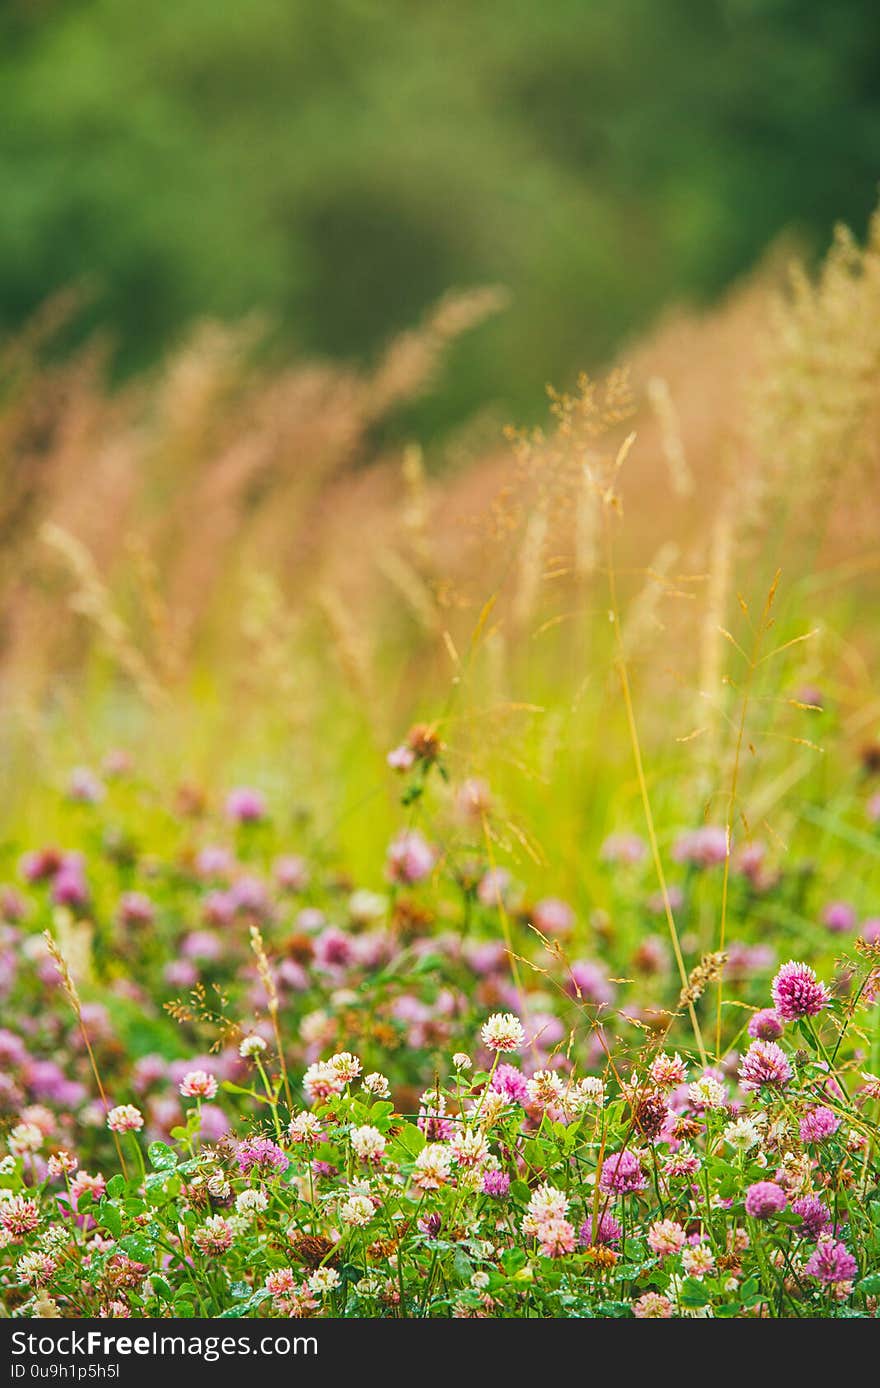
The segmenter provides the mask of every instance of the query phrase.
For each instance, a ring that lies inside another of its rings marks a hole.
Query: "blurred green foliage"
[[[880,7],[872,0],[367,0],[7,0],[0,12],[0,325],[18,325],[58,287],[85,283],[91,295],[75,330],[110,329],[122,372],[149,362],[176,340],[193,316],[266,312],[280,343],[316,353],[365,358],[449,287],[500,281],[513,292],[511,309],[456,348],[431,422],[448,423],[489,399],[521,414],[542,396],[544,379],[568,380],[574,367],[596,363],[674,296],[709,297],[750,264],[774,235],[790,226],[819,246],[838,217],[861,231],[875,198],[880,144]]]

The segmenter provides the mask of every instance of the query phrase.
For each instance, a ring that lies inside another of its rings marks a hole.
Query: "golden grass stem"
[[[109,1103],[82,1013],[82,1009],[77,987],[66,959],[60,947],[48,930],[43,933],[46,944],[62,983],[63,990],[75,1014],[106,1118],[110,1108]],[[114,1143],[123,1176],[128,1182],[128,1171],[118,1134],[111,1130]]]
[[[758,665],[761,643],[770,623],[770,615],[781,575],[781,571],[777,570],[770,588],[755,636],[751,654],[748,660],[734,747],[734,755],[730,787],[727,803],[725,830],[726,835],[718,945],[718,951],[723,955],[725,948],[729,892],[732,833],[738,793],[741,760],[747,714],[751,697],[755,671]],[[715,1030],[715,1055],[718,1060],[721,1055],[721,1031],[723,1000],[723,968],[718,978]]]
[[[609,510],[605,506],[604,515],[610,608],[615,635],[616,667],[621,686],[628,731],[645,818],[652,858],[659,885],[668,930],[683,990],[687,990],[689,981],[682,952],[656,833],[652,807],[645,774],[622,636],[613,554],[613,546]],[[694,1036],[703,1065],[708,1065],[708,1057],[694,1003],[688,999],[687,1005]]]

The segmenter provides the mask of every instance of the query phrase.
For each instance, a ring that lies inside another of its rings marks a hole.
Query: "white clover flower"
[[[299,1030],[302,1041],[308,1046],[323,1047],[331,1044],[336,1033],[336,1022],[326,1011],[320,1009],[303,1016]]]
[[[193,1241],[202,1252],[208,1255],[217,1256],[227,1251],[231,1246],[236,1235],[248,1231],[249,1221],[237,1215],[228,1220],[218,1215],[212,1215],[193,1234]]]
[[[58,1252],[70,1243],[70,1232],[61,1225],[50,1225],[41,1235],[39,1241],[40,1248],[46,1253],[53,1254]]]
[[[420,1097],[419,1104],[422,1111],[433,1116],[442,1116],[446,1114],[447,1108],[446,1096],[435,1089],[428,1089]]]
[[[144,1118],[139,1109],[129,1103],[113,1107],[107,1114],[106,1119],[107,1126],[110,1130],[119,1134],[140,1129],[144,1127]]]
[[[700,1278],[712,1273],[715,1269],[715,1259],[711,1249],[706,1243],[684,1248],[681,1256],[683,1269],[689,1276]]]
[[[308,1067],[303,1077],[303,1088],[311,1102],[324,1100],[331,1095],[341,1093],[346,1084],[331,1063],[318,1061]]]
[[[742,1115],[725,1126],[723,1133],[724,1140],[733,1148],[740,1151],[747,1152],[760,1143],[762,1139],[761,1128],[765,1120],[764,1114],[754,1116]]]
[[[369,1125],[353,1128],[349,1135],[352,1148],[360,1160],[366,1162],[379,1162],[385,1150],[386,1144],[384,1136],[374,1127]]]
[[[20,1280],[30,1285],[37,1286],[42,1285],[49,1281],[56,1270],[56,1263],[51,1257],[44,1253],[36,1252],[30,1252],[21,1257],[16,1264],[16,1270]]]
[[[308,1279],[309,1290],[314,1294],[319,1296],[336,1289],[341,1283],[340,1274],[335,1269],[328,1267],[323,1267],[317,1269]]]
[[[490,1016],[481,1029],[481,1039],[488,1049],[498,1052],[508,1052],[517,1050],[524,1042],[524,1030],[519,1020],[513,1013],[495,1013]]]
[[[366,925],[382,919],[387,911],[388,899],[384,895],[365,889],[358,889],[351,894],[348,904],[349,915],[354,923]]]
[[[339,1217],[343,1224],[353,1227],[363,1227],[370,1223],[375,1213],[374,1205],[368,1197],[356,1194],[351,1196],[343,1202],[338,1211]]]
[[[472,1068],[472,1060],[466,1053],[458,1052],[453,1055],[452,1060],[454,1068],[457,1072],[466,1072]]]
[[[565,1111],[573,1116],[577,1116],[590,1107],[602,1107],[605,1100],[605,1093],[603,1081],[596,1077],[584,1077],[569,1086],[562,1097],[562,1101]]]
[[[488,1273],[483,1270],[477,1270],[472,1275],[469,1284],[477,1290],[484,1290],[489,1286],[490,1278]]]
[[[531,1195],[528,1207],[521,1224],[522,1232],[527,1235],[535,1235],[541,1226],[552,1220],[565,1219],[569,1205],[568,1197],[560,1190],[547,1183],[543,1183]]]
[[[368,1275],[360,1279],[355,1285],[355,1290],[360,1297],[374,1297],[378,1295],[382,1289],[382,1280],[373,1275]]]
[[[452,1136],[449,1145],[453,1159],[460,1167],[469,1168],[477,1168],[483,1166],[489,1155],[489,1145],[484,1133],[475,1129],[458,1129]]]
[[[527,1092],[529,1101],[532,1106],[542,1108],[547,1108],[558,1104],[565,1089],[565,1082],[556,1070],[538,1070],[527,1083]]]
[[[247,1189],[238,1194],[235,1201],[235,1209],[239,1215],[252,1218],[266,1210],[269,1204],[268,1198],[263,1190]]]
[[[450,1177],[452,1164],[452,1155],[448,1147],[441,1143],[428,1143],[418,1155],[414,1164],[413,1183],[423,1191],[435,1190],[446,1184]]]
[[[328,1062],[330,1066],[344,1084],[351,1083],[362,1072],[362,1064],[358,1057],[348,1052],[341,1052],[332,1056]]]
[[[727,1100],[727,1094],[724,1086],[712,1076],[706,1074],[688,1086],[688,1093],[691,1100],[697,1107],[705,1109],[715,1109],[725,1107]]]
[[[323,1129],[320,1120],[313,1114],[306,1110],[302,1110],[291,1119],[288,1129],[289,1135],[294,1143],[314,1143],[320,1140],[323,1135]]]
[[[387,1077],[379,1072],[373,1072],[364,1077],[363,1083],[364,1087],[373,1095],[379,1098],[388,1098],[390,1094],[390,1083]]]
[[[207,1179],[206,1186],[208,1192],[213,1199],[224,1200],[228,1198],[231,1193],[231,1186],[229,1181],[222,1172],[215,1172]]]
[[[39,1151],[44,1141],[44,1135],[42,1131],[36,1124],[24,1122],[16,1125],[11,1132],[8,1139],[9,1151],[16,1156],[21,1157]]]
[[[243,1039],[239,1047],[239,1055],[243,1058],[254,1058],[267,1050],[267,1042],[259,1035],[253,1034]]]

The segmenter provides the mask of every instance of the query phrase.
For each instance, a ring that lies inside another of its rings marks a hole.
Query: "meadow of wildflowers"
[[[145,585],[135,600],[107,550],[103,563],[48,505],[30,517],[73,571],[78,639],[61,638],[52,682],[13,638],[6,670],[8,791],[0,850],[0,1296],[11,1318],[868,1318],[880,1307],[880,711],[870,610],[878,554],[858,538],[877,516],[876,424],[880,414],[880,235],[862,252],[843,235],[816,284],[802,276],[766,312],[763,369],[748,378],[721,447],[698,409],[690,426],[656,375],[648,383],[669,513],[642,504],[638,390],[621,373],[553,397],[547,429],[511,435],[500,487],[495,462],[470,464],[489,518],[473,526],[460,572],[444,578],[438,502],[412,449],[404,455],[405,502],[374,499],[370,525],[330,487],[352,529],[300,557],[322,570],[308,608],[282,567],[254,589],[260,555],[281,554],[258,524],[211,585],[194,559],[187,650],[145,543],[134,550]],[[363,533],[399,606],[377,596],[354,562]],[[230,627],[245,630],[245,661],[231,672]],[[217,514],[205,521],[217,546],[234,544]],[[48,579],[32,575],[31,615],[40,612]],[[177,450],[195,475],[204,438]],[[697,487],[699,439],[711,458]],[[314,440],[333,431],[317,411]]]

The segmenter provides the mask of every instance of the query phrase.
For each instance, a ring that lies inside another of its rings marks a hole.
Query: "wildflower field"
[[[817,273],[770,262],[708,316],[673,315],[605,376],[550,393],[545,421],[519,430],[487,413],[442,441],[415,437],[407,407],[432,387],[449,344],[505,305],[493,288],[446,298],[367,373],[310,363],[281,367],[260,354],[256,328],[202,327],[165,367],[108,393],[97,347],[60,360],[50,349],[63,301],[4,348],[2,401],[2,798],[0,816],[0,1295],[8,1318],[875,1318],[880,1301],[880,549],[880,221],[863,248],[842,230]]]

